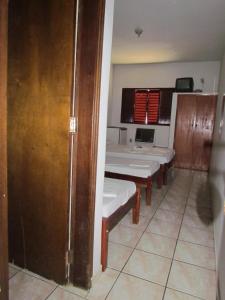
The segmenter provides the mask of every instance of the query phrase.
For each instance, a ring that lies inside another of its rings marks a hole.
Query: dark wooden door
[[[192,168],[197,170],[208,171],[209,167],[211,152],[212,142],[212,138],[214,125],[214,121],[216,109],[216,96],[199,96],[199,94],[196,98],[197,103],[196,108],[196,118],[195,127],[193,133],[193,163]]]
[[[176,167],[198,170],[208,171],[209,167],[212,143],[212,139],[216,106],[216,97],[208,95],[187,95],[178,95],[177,109],[176,124],[174,145],[176,153],[175,164]]]
[[[60,283],[66,283],[66,268],[65,255],[67,248],[68,230],[69,162],[69,125],[73,67],[74,5],[74,0],[63,1],[47,0],[16,1],[12,0],[9,4],[9,63],[8,98],[8,153],[9,209],[9,248],[10,260],[20,266]]]
[[[9,95],[8,116],[9,120],[8,131],[9,197],[9,237],[10,259],[20,266],[60,283],[71,282],[84,288],[91,287],[93,251],[93,241],[97,144],[101,61],[105,0],[80,0],[79,2],[72,0],[65,1],[45,0],[16,1],[12,0],[9,4]],[[78,130],[69,131],[71,116],[79,121]]]
[[[178,95],[177,106],[176,124],[175,133],[174,146],[176,154],[175,159],[175,167],[185,168],[192,169],[193,145],[193,132],[195,123],[196,113],[196,97],[192,95]]]
[[[7,92],[7,30],[8,32],[7,23],[7,18],[8,14],[7,10],[8,6],[8,0],[0,1],[0,67],[0,300],[8,300],[8,222],[7,218],[8,214],[7,207],[7,170],[6,147],[6,130]]]

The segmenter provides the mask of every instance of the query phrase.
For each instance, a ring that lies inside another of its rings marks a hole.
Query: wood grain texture
[[[212,138],[214,126],[214,122],[216,109],[216,96],[200,96],[198,95],[196,99],[197,100],[196,121],[195,128],[193,136],[193,163],[192,168],[197,170],[208,171],[210,162],[212,143]]]
[[[75,91],[76,89],[76,98],[75,109],[78,120],[78,132],[76,138],[76,148],[74,151],[75,160],[74,161],[73,197],[75,200],[73,207],[73,235],[74,263],[72,267],[72,275],[71,279],[74,284],[86,288],[90,288],[91,284],[93,261],[93,242],[95,197],[96,183],[96,172],[98,132],[99,108],[100,79],[101,71],[101,62],[104,14],[105,0],[81,0],[79,6],[78,38],[77,51],[76,82]]]
[[[174,146],[176,155],[175,158],[175,167],[188,168],[186,169],[192,168],[193,146],[193,128],[195,123],[196,113],[196,96],[192,95],[178,95],[177,107],[176,124],[175,133]]]
[[[6,137],[7,133],[6,126],[7,119],[6,115],[7,107],[7,34],[8,30],[7,26],[8,18],[8,1],[4,0],[0,2],[0,67],[0,285],[1,289],[0,296],[0,300],[8,300],[8,224],[7,181],[7,154]]]
[[[178,95],[177,115],[176,120],[175,141],[174,145],[176,153],[175,166],[178,167],[196,170],[208,171],[209,167],[211,152],[214,123],[216,108],[216,96],[204,95],[193,95]]]
[[[74,17],[74,0],[60,0],[20,1],[12,0],[9,4],[9,47],[8,124],[9,205],[9,231],[10,261],[14,260],[15,263],[47,278],[52,279],[59,283],[65,283],[65,255],[67,240],[68,196],[69,135],[68,130],[70,110],[72,79],[73,49]]]

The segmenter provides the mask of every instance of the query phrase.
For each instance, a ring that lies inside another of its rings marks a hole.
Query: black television
[[[135,142],[136,142],[153,143],[154,141],[154,136],[155,130],[153,129],[149,129],[137,128],[136,131]]]
[[[186,78],[177,78],[176,81],[176,92],[193,92],[194,84],[193,78],[189,77],[184,77]]]

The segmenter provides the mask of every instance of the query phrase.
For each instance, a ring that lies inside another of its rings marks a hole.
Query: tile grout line
[[[167,280],[165,286],[164,294],[163,295],[162,300],[166,299],[165,298],[166,288],[167,290],[169,278],[171,271],[173,263],[176,250],[178,242],[181,229],[183,223],[184,215],[183,213],[182,221],[180,225],[180,226],[177,238],[176,243],[174,250],[173,256],[172,256],[170,268],[168,273]],[[187,206],[188,198],[190,194],[191,187],[193,183],[193,176],[191,182],[189,189],[188,188],[188,192],[186,198],[186,200],[184,212],[184,214]]]
[[[54,290],[44,299],[42,300],[46,300],[49,299],[49,298],[55,291],[59,286],[59,285],[54,288],[56,289],[52,289]]]
[[[136,247],[143,235],[146,229],[145,229],[135,245],[132,252],[131,253],[125,263],[121,270],[120,270],[118,275],[115,281],[107,294],[105,298],[105,300],[107,299],[109,295],[116,283],[121,274],[125,274],[127,273],[123,273],[123,269],[124,269],[127,263],[131,256],[134,252],[135,249],[136,251]],[[159,204],[158,205],[156,210],[150,219],[146,228],[147,228],[149,224],[153,218],[156,212],[166,195],[169,189],[168,187],[166,191],[166,192],[163,196]],[[141,279],[142,278],[136,277],[137,278]]]

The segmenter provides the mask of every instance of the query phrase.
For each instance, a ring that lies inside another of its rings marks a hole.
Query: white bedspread
[[[119,157],[135,159],[147,160],[156,161],[160,163],[161,164],[169,163],[173,158],[175,154],[174,150],[169,148],[165,148],[149,146],[139,146],[127,145],[113,144],[109,144],[111,145],[107,145],[107,149],[106,150],[107,156],[115,157]]]
[[[135,193],[136,191],[136,187],[134,183],[132,182],[117,179],[105,178],[104,181],[103,203],[103,217],[107,217],[109,216],[117,210],[120,206],[125,204]]]
[[[105,171],[121,174],[135,176],[143,178],[147,178],[152,175],[160,168],[160,164],[156,161],[149,161],[151,160],[146,161],[138,159],[125,158],[121,157],[114,157],[107,154],[106,156]]]

